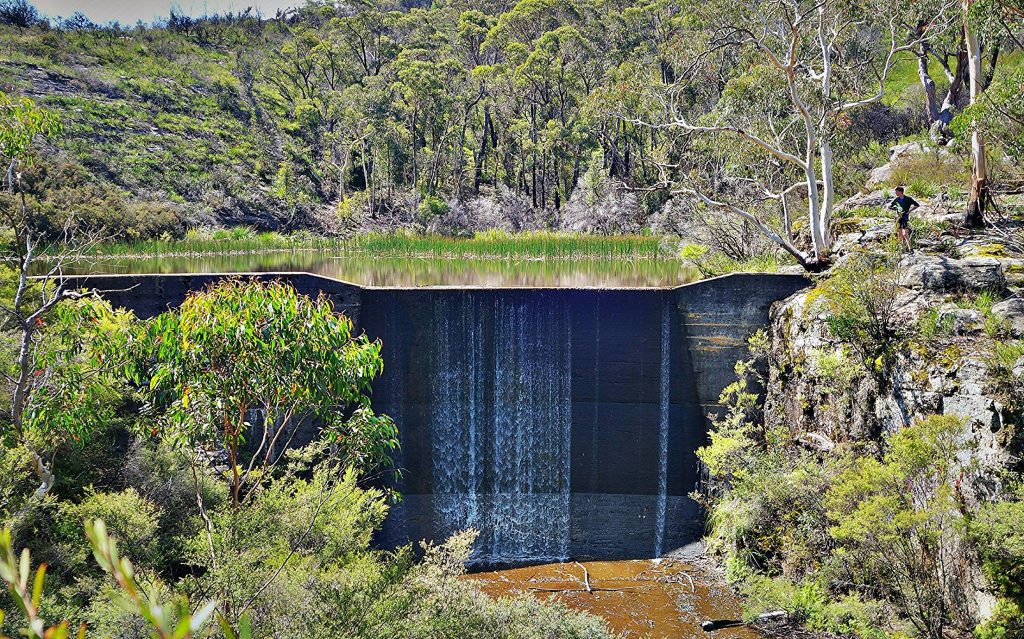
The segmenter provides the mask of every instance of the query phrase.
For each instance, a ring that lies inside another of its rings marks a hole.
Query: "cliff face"
[[[815,287],[798,293],[774,306],[771,317],[771,352],[765,411],[767,419],[802,433],[816,433],[833,442],[880,439],[929,414],[955,414],[967,419],[969,428],[993,462],[1007,463],[1013,460],[1010,452],[1020,441],[1021,409],[996,363],[994,349],[1024,335],[1024,302],[1019,288],[1006,288],[1004,270],[1007,265],[995,259],[949,259],[920,256],[904,260],[893,310],[893,322],[900,339],[883,371],[856,364],[856,352],[829,330],[827,301]],[[979,296],[995,296],[990,308],[972,308]],[[1012,368],[1019,374],[1024,361],[1014,361]]]
[[[766,428],[788,431],[798,446],[826,461],[854,451],[859,455],[881,459],[895,433],[932,415],[953,415],[961,419],[960,440],[965,443],[963,482],[956,482],[957,498],[966,514],[1004,497],[1012,477],[1019,473],[1024,442],[1024,294],[1020,280],[1020,260],[1008,257],[979,257],[977,240],[954,253],[962,257],[919,253],[897,260],[895,267],[872,274],[853,268],[854,278],[880,278],[880,282],[865,286],[876,298],[856,299],[858,283],[854,280],[854,302],[838,309],[835,300],[837,285],[827,275],[814,287],[798,292],[773,306],[768,337],[764,412]],[[997,600],[989,591],[976,558],[972,560],[961,588],[977,621],[991,617]],[[844,332],[843,312],[881,321],[890,333],[887,343],[871,342],[866,333]],[[879,245],[861,244],[840,260],[840,272],[846,260],[870,260],[878,256]]]

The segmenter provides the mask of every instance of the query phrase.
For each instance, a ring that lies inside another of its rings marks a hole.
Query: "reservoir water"
[[[700,275],[677,259],[636,258],[624,259],[456,259],[429,257],[384,257],[362,254],[342,254],[314,251],[275,251],[249,254],[102,258],[76,265],[75,274],[142,274],[273,272],[307,272],[370,287],[427,287],[434,286],[610,288],[667,288],[696,280]]]

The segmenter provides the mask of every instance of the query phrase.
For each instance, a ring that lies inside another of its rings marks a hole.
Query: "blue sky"
[[[149,23],[156,19],[168,16],[172,6],[182,13],[192,15],[243,10],[250,6],[261,11],[266,16],[273,16],[278,9],[304,4],[303,0],[94,0],[90,1],[74,0],[28,0],[42,13],[50,17],[62,16],[67,17],[79,10],[95,22],[104,23],[115,20],[125,24],[133,24],[139,20]]]

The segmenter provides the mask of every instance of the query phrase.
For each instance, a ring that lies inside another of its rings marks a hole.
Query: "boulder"
[[[1014,297],[996,304],[992,307],[992,311],[995,316],[1005,320],[1009,323],[1012,334],[1016,337],[1024,337],[1024,298]]]
[[[896,163],[903,159],[916,155],[931,154],[937,154],[937,156],[943,158],[951,156],[951,152],[947,149],[940,147],[933,147],[924,142],[918,141],[913,141],[900,144],[891,147],[891,154],[889,160],[890,165]]]
[[[982,330],[985,320],[984,314],[977,310],[969,309],[954,308],[940,311],[939,316],[940,322],[949,322],[953,332],[959,335],[963,335],[976,333]]]
[[[850,210],[867,207],[883,207],[888,203],[890,198],[886,197],[885,192],[880,190],[874,190],[866,193],[858,193],[843,201],[837,208],[843,210]]]
[[[1013,368],[1013,372],[1014,376],[1024,379],[1024,357],[1020,357],[1015,363]]]
[[[893,165],[888,163],[886,164],[875,168],[871,170],[866,181],[865,186],[870,189],[873,189],[882,185],[888,181],[891,177],[893,170]]]
[[[957,394],[945,398],[943,404],[943,413],[947,415],[953,415],[963,418],[973,428],[979,428],[988,430],[992,432],[998,431],[1001,425],[994,401],[991,397],[980,395]]]
[[[1006,279],[1009,286],[1013,286],[1024,287],[1024,259],[1016,258],[1003,258],[1001,261]]]
[[[895,225],[891,222],[875,224],[865,229],[840,235],[836,240],[834,244],[834,249],[836,253],[841,253],[858,244],[868,244],[880,241],[892,235],[895,229]]]
[[[942,256],[934,256],[914,254],[903,261],[904,272],[899,283],[908,288],[939,291],[977,291],[986,290],[1001,291],[1005,289],[1006,281],[998,260],[991,258],[970,258],[958,260]]]
[[[890,148],[891,153],[889,160],[890,164],[906,157],[923,154],[928,149],[924,142],[917,141],[909,142],[898,144]]]

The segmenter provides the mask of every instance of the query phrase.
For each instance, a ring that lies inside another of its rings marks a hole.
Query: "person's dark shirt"
[[[904,215],[908,214],[913,207],[920,206],[919,203],[909,196],[905,194],[904,196],[895,198],[890,202],[889,207],[891,209],[899,212]]]
[[[911,209],[916,206],[919,207],[919,203],[906,194],[901,197],[894,198],[887,207],[900,213],[899,220],[899,224],[904,227],[908,226],[909,222],[909,214]]]

